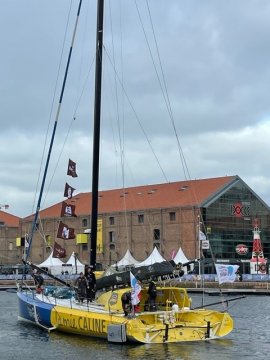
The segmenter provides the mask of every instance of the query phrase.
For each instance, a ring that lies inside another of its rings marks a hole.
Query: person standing
[[[156,311],[157,309],[156,303],[157,291],[156,286],[154,282],[155,281],[150,281],[148,290],[147,292],[149,296],[149,311]]]
[[[124,312],[124,316],[128,316],[131,312],[132,307],[131,300],[131,291],[128,291],[123,293],[121,298],[122,306]]]
[[[87,270],[86,276],[87,282],[87,287],[86,291],[87,299],[87,303],[88,305],[89,301],[91,302],[95,299],[96,287],[96,279],[95,274],[92,268],[90,266]]]
[[[87,280],[83,273],[84,272],[81,272],[75,283],[75,285],[77,288],[77,294],[79,303],[83,303],[84,299],[86,298]]]

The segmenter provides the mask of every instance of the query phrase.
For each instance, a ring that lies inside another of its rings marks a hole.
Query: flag
[[[63,217],[76,217],[75,210],[75,205],[72,205],[65,202],[62,202],[62,207],[60,216]]]
[[[68,198],[69,199],[71,199],[73,197],[73,193],[75,190],[75,188],[71,187],[67,182],[65,185],[64,196]]]
[[[136,305],[140,303],[141,293],[141,286],[138,281],[132,273],[130,271],[130,281],[132,290],[131,291],[131,301],[132,305]]]
[[[75,237],[74,229],[69,227],[61,221],[60,221],[57,234],[57,238],[61,238],[66,240],[69,239],[74,239]]]
[[[55,242],[53,250],[53,254],[52,257],[57,258],[62,258],[66,257],[66,250],[60,246],[57,242]]]
[[[215,264],[215,266],[219,283],[219,284],[226,283],[231,283],[235,281],[236,279],[237,274],[236,273],[239,267],[238,265],[231,265]]]
[[[199,240],[204,241],[202,240],[206,240],[206,236],[200,229],[199,232]]]
[[[67,174],[68,175],[73,177],[77,177],[78,176],[76,172],[76,163],[74,162],[70,159],[69,160]]]

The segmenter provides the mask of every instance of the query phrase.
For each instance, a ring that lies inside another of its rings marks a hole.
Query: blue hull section
[[[49,304],[41,301],[35,298],[35,294],[29,292],[27,293],[18,291],[17,293],[19,305],[19,317],[24,320],[34,323],[42,327],[51,328],[52,326],[50,319],[51,311],[54,305]]]

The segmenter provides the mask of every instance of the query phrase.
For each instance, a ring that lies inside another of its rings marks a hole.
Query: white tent
[[[62,271],[66,272],[66,271],[70,274],[78,274],[81,272],[85,273],[85,265],[79,261],[79,260],[73,251],[69,259],[62,267]]]
[[[166,261],[161,255],[157,249],[155,246],[152,252],[149,256],[148,258],[141,262],[137,264],[136,263],[136,267],[142,266],[146,266],[154,264],[154,263]]]
[[[50,256],[43,262],[41,264],[37,265],[42,268],[47,268],[49,272],[53,275],[57,275],[61,274],[62,270],[62,265],[64,264],[59,258],[55,258],[51,255],[53,255],[53,252],[51,252]]]
[[[135,265],[139,263],[131,254],[129,249],[128,249],[122,259],[120,260],[116,263],[111,266],[115,267],[119,267],[117,268],[128,266]]]
[[[173,260],[176,264],[181,263],[183,264],[189,262],[189,261],[186,257],[182,249],[180,247],[174,258],[173,259]]]

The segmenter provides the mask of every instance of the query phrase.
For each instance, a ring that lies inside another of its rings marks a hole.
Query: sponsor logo
[[[239,244],[237,245],[235,250],[238,255],[246,255],[249,251],[248,247],[244,244]]]

